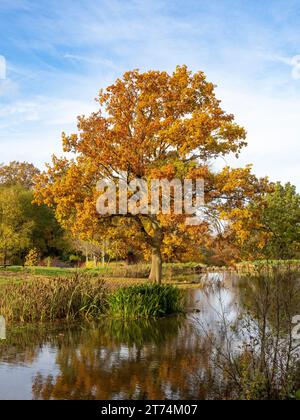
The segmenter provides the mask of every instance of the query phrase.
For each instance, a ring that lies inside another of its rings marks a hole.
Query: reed
[[[73,320],[83,318],[97,318],[105,311],[107,296],[107,292],[103,280],[99,280],[88,276],[77,273],[70,277],[46,278],[16,283],[7,283],[0,286],[0,314],[4,316],[7,321],[30,322],[38,322],[60,320]]]
[[[128,319],[147,318],[154,318],[182,312],[182,292],[176,287],[171,285],[143,284],[143,285],[121,288],[114,293],[108,296],[108,309],[110,314],[115,317]]]

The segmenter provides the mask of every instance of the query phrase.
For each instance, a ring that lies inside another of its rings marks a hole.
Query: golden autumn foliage
[[[141,74],[138,70],[128,71],[112,85],[99,92],[99,110],[91,115],[78,117],[78,133],[69,135],[63,133],[62,138],[64,151],[74,155],[73,159],[53,157],[53,162],[38,179],[36,189],[36,201],[55,207],[57,217],[61,224],[83,239],[98,241],[104,238],[122,239],[124,246],[134,245],[144,251],[152,253],[151,279],[160,281],[162,257],[176,259],[190,250],[192,254],[212,231],[212,222],[218,223],[220,217],[227,218],[235,216],[234,211],[244,212],[248,199],[258,195],[266,188],[267,180],[258,180],[251,172],[251,168],[236,169],[224,168],[219,174],[211,171],[210,162],[215,158],[232,153],[237,155],[246,144],[246,132],[234,121],[234,116],[225,112],[215,94],[213,84],[207,81],[203,72],[192,73],[186,66],[180,66],[171,74],[161,71],[149,71]],[[135,178],[142,178],[148,182],[152,179],[191,179],[202,178],[205,182],[206,215],[199,226],[186,226],[187,214],[149,215],[100,216],[96,210],[96,202],[99,195],[96,188],[97,182],[102,179],[115,179],[121,171],[127,171],[129,181]]]

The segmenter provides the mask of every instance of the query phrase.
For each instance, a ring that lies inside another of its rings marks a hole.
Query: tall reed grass
[[[38,322],[60,320],[73,320],[83,318],[98,318],[105,310],[107,298],[107,292],[103,280],[100,280],[79,274],[76,274],[71,277],[46,278],[16,283],[6,283],[0,287],[0,315],[3,315],[7,321],[34,322]]]
[[[171,285],[146,284],[142,285],[122,288],[108,296],[108,306],[110,314],[115,317],[130,319],[143,318],[154,318],[182,312],[182,294],[179,289]]]

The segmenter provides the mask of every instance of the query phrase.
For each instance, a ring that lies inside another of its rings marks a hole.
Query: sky
[[[272,181],[291,182],[300,190],[300,173],[299,169],[300,141],[300,0],[84,0],[0,0],[0,162],[6,163],[13,160],[28,161],[43,169],[44,162],[49,162],[52,154],[61,155],[61,131],[70,133],[76,130],[76,115],[88,114],[97,109],[96,97],[99,89],[107,86],[129,69],[139,68],[142,72],[153,69],[173,71],[178,64],[186,64],[192,71],[203,70],[210,81],[217,85],[216,91],[224,109],[235,116],[237,122],[245,127],[248,133],[248,146],[237,161],[231,156],[222,162],[237,167],[252,162],[257,176],[269,176]]]

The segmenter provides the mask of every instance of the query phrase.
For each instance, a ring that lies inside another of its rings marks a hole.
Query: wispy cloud
[[[290,179],[300,187],[300,180],[296,172],[296,160],[300,152],[298,114],[300,102],[300,82],[297,78],[298,62],[296,56],[300,53],[299,10],[299,0],[266,0],[262,2],[243,2],[236,0],[147,0],[81,0],[75,1],[42,0],[38,2],[23,0],[0,0],[0,21],[2,36],[0,40],[0,53],[7,58],[8,72],[6,83],[0,83],[0,143],[2,159],[10,160],[20,156],[31,161],[33,157],[40,166],[54,151],[59,152],[60,133],[63,129],[72,131],[76,125],[76,115],[91,112],[96,106],[94,99],[100,87],[104,87],[128,69],[137,68],[144,70],[154,68],[172,71],[176,65],[185,63],[193,70],[204,70],[210,80],[219,86],[218,93],[227,111],[235,113],[238,121],[245,125],[249,135],[249,147],[241,156],[240,164],[253,161],[258,174],[269,174],[274,179]],[[40,142],[44,144],[42,148],[36,146]]]
[[[113,69],[117,71],[119,68],[115,63],[114,65],[113,61],[103,58],[95,56],[87,56],[75,54],[65,54],[64,57],[65,58],[76,61],[83,62],[88,63],[86,64],[102,65]]]
[[[298,80],[300,79],[300,54],[297,54],[290,57],[285,56],[273,55],[266,55],[264,58],[269,61],[277,63],[280,63],[290,67],[290,70],[292,78]],[[299,46],[299,50],[300,52],[300,48]]]

